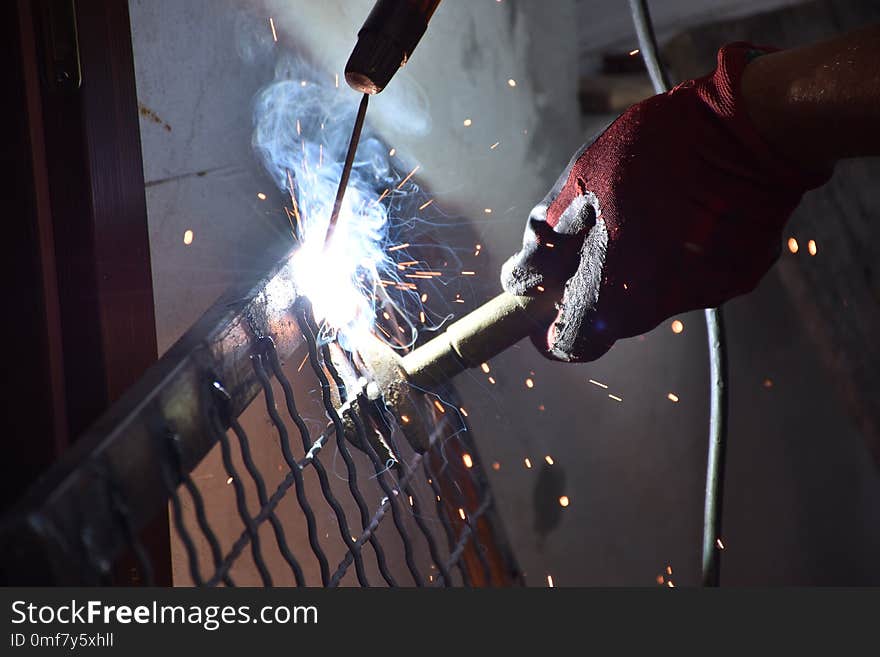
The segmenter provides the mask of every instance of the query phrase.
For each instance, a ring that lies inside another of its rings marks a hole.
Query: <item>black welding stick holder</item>
[[[350,86],[361,93],[376,94],[383,90],[397,71],[407,62],[426,30],[430,19],[440,0],[378,0],[371,11],[358,34],[358,40],[345,67],[345,78]]]

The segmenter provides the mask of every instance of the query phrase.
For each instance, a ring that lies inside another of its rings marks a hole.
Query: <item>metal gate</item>
[[[308,300],[294,297],[289,285],[289,260],[285,254],[267,276],[224,295],[138,383],[30,490],[0,527],[0,547],[5,580],[30,584],[107,584],[115,561],[129,549],[135,554],[144,582],[151,582],[151,562],[137,536],[168,501],[184,570],[174,580],[206,586],[246,584],[279,585],[495,586],[521,583],[521,578],[500,531],[484,470],[451,389],[425,395],[422,420],[432,428],[430,448],[420,455],[411,449],[396,426],[383,427],[387,442],[397,458],[396,464],[379,455],[365,422],[355,416],[353,436],[345,431],[335,403],[346,400],[346,390],[331,357],[331,344],[320,344]],[[215,487],[208,499],[194,471],[211,451],[223,469],[225,497]],[[247,422],[271,428],[272,445],[262,439],[258,448],[278,461],[273,469],[255,457],[254,429]],[[324,417],[306,417],[300,404],[320,408]],[[210,505],[219,498],[224,516],[211,518]]]

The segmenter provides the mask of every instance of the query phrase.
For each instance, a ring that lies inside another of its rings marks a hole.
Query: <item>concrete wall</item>
[[[669,564],[679,585],[698,582],[707,420],[706,338],[699,312],[681,317],[686,330],[674,335],[666,324],[644,337],[624,341],[598,363],[572,367],[545,362],[524,342],[490,364],[495,385],[479,370],[458,382],[484,461],[500,465],[490,473],[507,529],[530,583],[542,586],[550,573],[558,585],[652,585]],[[167,347],[242,269],[254,265],[268,240],[276,239],[280,206],[255,197],[270,184],[257,168],[249,147],[251,97],[270,78],[274,48],[267,19],[273,16],[282,42],[303,49],[329,75],[341,71],[370,1],[131,0],[139,97],[146,109],[142,121],[160,346]],[[577,76],[589,47],[621,40],[627,27],[624,2],[464,2],[443,2],[413,59],[371,106],[369,120],[407,165],[421,164],[419,175],[450,218],[469,222],[485,248],[462,312],[498,292],[497,268],[519,243],[522,223],[586,135],[577,107]],[[725,530],[725,584],[847,583],[880,582],[880,485],[858,434],[829,391],[832,386],[793,316],[774,273],[752,296],[730,303],[732,410]],[[662,24],[672,25],[689,7],[680,1]],[[195,241],[187,248],[181,239],[186,228],[195,228]],[[568,494],[572,504],[562,510],[557,499]],[[690,2],[696,16],[708,5]]]

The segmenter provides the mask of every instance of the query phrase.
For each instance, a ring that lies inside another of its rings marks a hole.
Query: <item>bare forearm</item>
[[[862,29],[815,44],[762,56],[753,61],[745,70],[742,81],[742,92],[749,114],[762,136],[783,155],[808,169],[821,170],[830,168],[836,160],[848,157],[880,155],[880,25]]]

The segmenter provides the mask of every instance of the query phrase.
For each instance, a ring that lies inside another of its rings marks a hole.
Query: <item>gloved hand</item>
[[[596,139],[576,154],[544,201],[533,209],[526,226],[522,250],[504,264],[501,281],[506,291],[519,295],[552,294],[559,299],[557,319],[532,340],[547,357],[565,361],[589,361],[602,356],[617,339],[643,334],[673,314],[704,307],[714,307],[735,296],[752,290],[778,257],[781,247],[781,230],[805,191],[825,183],[831,172],[807,173],[773,153],[749,120],[739,89],[741,74],[749,60],[767,50],[739,42],[721,49],[714,74],[682,83],[669,92],[648,99],[630,108]]]

